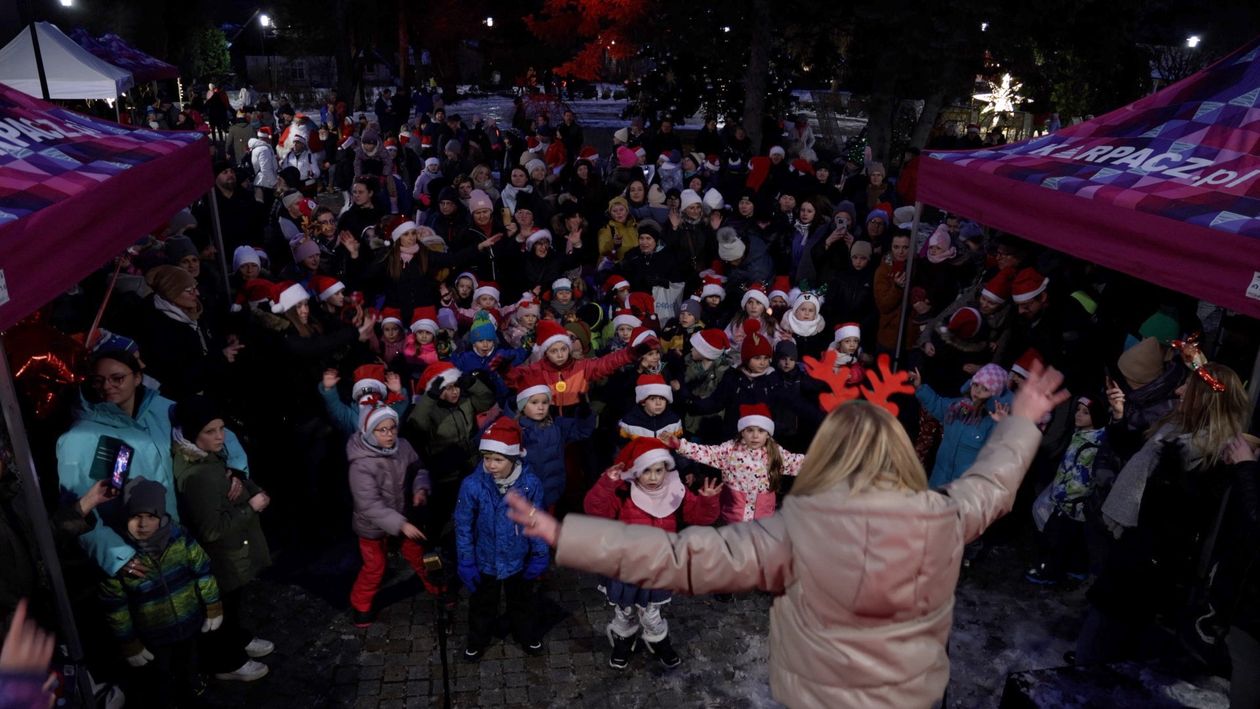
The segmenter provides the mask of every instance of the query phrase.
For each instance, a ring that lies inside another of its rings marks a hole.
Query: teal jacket
[[[928,484],[933,488],[940,488],[960,477],[975,461],[996,424],[989,414],[994,412],[996,403],[1001,403],[1009,406],[1013,398],[1009,390],[985,402],[986,413],[973,423],[953,419],[948,414],[950,406],[965,397],[944,398],[937,393],[928,385],[923,383],[916,391],[916,396],[926,411],[943,424],[942,438]],[[970,379],[963,389],[969,386]]]
[[[60,487],[77,497],[82,495],[97,481],[89,476],[99,440],[104,435],[122,440],[135,450],[131,468],[132,477],[141,476],[162,483],[166,488],[166,508],[176,523],[178,518],[171,450],[172,430],[170,410],[174,403],[143,386],[136,392],[137,402],[135,416],[130,418],[116,404],[91,402],[82,396],[74,412],[75,422],[58,440],[56,449]],[[117,530],[125,528],[121,496],[100,505],[96,510],[103,523],[78,539],[85,551],[107,575],[114,576],[135,554],[134,549],[124,541]],[[229,466],[248,473],[248,461],[240,442],[231,431],[227,431],[225,443]]]

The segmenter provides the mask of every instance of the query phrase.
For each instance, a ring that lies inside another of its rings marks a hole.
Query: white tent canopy
[[[110,64],[88,52],[50,23],[38,22],[36,26],[51,99],[115,99],[134,84],[131,73]],[[34,97],[42,97],[40,83],[28,25],[0,52],[0,82]]]

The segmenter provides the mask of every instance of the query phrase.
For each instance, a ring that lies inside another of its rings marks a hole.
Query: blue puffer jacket
[[[565,446],[569,443],[589,438],[594,433],[595,419],[593,414],[583,418],[555,417],[548,426],[522,416],[519,420],[522,430],[522,444],[526,451],[524,457],[529,469],[533,471],[542,483],[544,490],[542,508],[548,508],[562,498],[566,481]]]
[[[173,402],[142,386],[136,392],[136,415],[128,416],[116,404],[91,402],[81,396],[74,413],[75,423],[58,439],[56,450],[60,486],[78,498],[97,482],[90,475],[98,443],[102,435],[121,439],[135,450],[131,467],[131,476],[158,481],[166,487],[166,509],[174,521],[179,522],[171,451],[172,431],[170,412]],[[116,530],[125,527],[121,497],[100,504],[97,511],[103,522],[78,539],[86,552],[109,576],[114,576],[135,554],[134,548],[125,542]],[[228,467],[248,472],[248,464],[243,448],[234,434],[229,430],[224,441]]]
[[[465,374],[483,370],[487,376],[487,383],[491,385],[494,392],[495,399],[506,411],[509,403],[509,391],[501,376],[489,368],[490,362],[497,356],[502,356],[508,360],[512,366],[518,366],[524,363],[529,355],[529,350],[522,348],[509,348],[498,346],[488,355],[483,357],[470,348],[452,355],[449,361]]]
[[[482,574],[504,579],[524,571],[529,559],[549,556],[547,545],[541,539],[526,537],[521,527],[508,519],[505,495],[500,495],[493,478],[479,462],[474,471],[462,481],[454,517],[458,560],[462,564],[474,562]],[[510,489],[516,491],[536,506],[541,507],[543,502],[543,486],[526,463],[522,462],[523,470]]]
[[[974,463],[981,449],[997,424],[989,415],[994,411],[996,403],[1011,404],[1012,396],[1009,390],[987,400],[985,406],[986,412],[973,425],[960,420],[947,420],[947,413],[951,405],[966,397],[945,398],[936,393],[929,385],[923,384],[916,390],[916,396],[924,408],[943,425],[942,439],[929,480],[930,488],[940,488],[958,478]],[[962,389],[969,390],[970,384],[969,379]]]

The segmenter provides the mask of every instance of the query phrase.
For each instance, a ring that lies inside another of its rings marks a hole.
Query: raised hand
[[[611,480],[620,481],[622,480],[622,473],[624,472],[625,468],[624,464],[620,463],[616,463],[604,471],[603,475]]]
[[[339,372],[335,369],[325,369],[322,378],[322,384],[324,388],[330,390],[336,387],[340,379]]]
[[[1063,374],[1053,368],[1046,369],[1041,363],[1035,361],[1025,382],[1018,390],[1010,408],[1011,415],[1028,419],[1033,422],[1037,422],[1047,415],[1057,406],[1070,398],[1070,393],[1062,388]]]
[[[560,522],[546,511],[537,509],[534,505],[518,493],[514,491],[508,491],[506,498],[509,507],[508,516],[515,523],[522,526],[525,534],[531,537],[540,538],[550,546],[555,547],[560,530]]]
[[[1124,418],[1126,397],[1122,389],[1109,377],[1106,380],[1106,389],[1105,391],[1112,418],[1118,420]]]
[[[711,497],[719,494],[724,485],[723,482],[715,478],[706,478],[697,494],[703,497]]]
[[[990,414],[990,418],[996,422],[1000,422],[1010,415],[1010,406],[1003,403],[997,402],[994,407],[994,411]]]

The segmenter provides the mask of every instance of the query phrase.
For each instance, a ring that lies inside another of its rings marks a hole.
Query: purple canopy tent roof
[[[79,28],[68,35],[79,45],[101,59],[132,73],[136,83],[144,83],[156,80],[178,78],[179,68],[155,58],[130,46],[116,34],[105,34],[98,38],[91,37],[86,30]]]
[[[1205,70],[1121,109],[1039,138],[989,149],[930,153],[920,167],[917,199],[1099,264],[1260,318],[1260,37]]]
[[[128,127],[75,113],[0,84],[0,330],[6,329],[70,287],[144,235],[164,225],[175,214],[211,188],[210,147],[200,133],[155,131]]]

